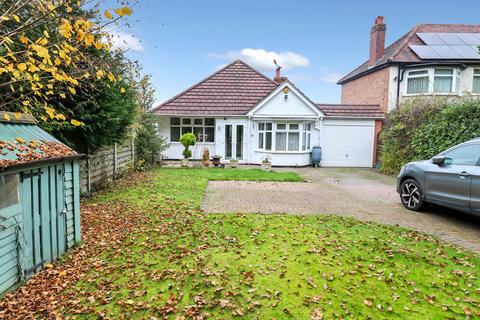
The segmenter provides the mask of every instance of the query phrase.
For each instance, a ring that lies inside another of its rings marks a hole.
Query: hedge
[[[380,167],[381,171],[388,174],[397,174],[404,164],[415,160],[428,159],[450,147],[473,138],[480,137],[480,100],[473,97],[461,98],[463,99],[441,98],[424,98],[410,100],[391,113],[386,120],[386,127],[383,131],[381,138]]]

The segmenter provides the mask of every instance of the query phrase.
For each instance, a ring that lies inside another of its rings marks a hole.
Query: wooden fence
[[[135,151],[134,148],[133,139],[131,142],[119,145],[115,144],[114,146],[102,149],[93,154],[89,155],[86,159],[82,159],[79,163],[80,169],[80,189],[82,193],[89,193],[101,187],[102,185],[114,180],[124,171],[129,164],[133,164]]]

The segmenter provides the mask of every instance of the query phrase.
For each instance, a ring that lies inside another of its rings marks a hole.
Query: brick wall
[[[341,104],[378,104],[386,114],[388,111],[388,97],[389,75],[389,68],[383,68],[346,83],[342,85]]]

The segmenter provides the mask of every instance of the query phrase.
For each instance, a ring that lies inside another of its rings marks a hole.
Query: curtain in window
[[[434,92],[437,93],[449,93],[452,91],[452,87],[453,77],[434,77]]]
[[[275,150],[278,151],[286,151],[287,133],[285,132],[277,132],[275,138],[276,139],[275,144]]]
[[[472,92],[475,93],[480,93],[480,76],[474,76],[473,81],[473,85]]]
[[[306,146],[307,134],[308,133],[304,132],[302,134],[302,150],[306,150]]]
[[[299,138],[300,136],[298,132],[291,132],[289,133],[288,146],[288,151],[299,151]]]
[[[407,93],[410,94],[427,93],[428,91],[428,77],[422,77],[418,78],[409,78],[407,82]]]
[[[265,135],[265,150],[271,150],[272,148],[272,132],[266,132]]]

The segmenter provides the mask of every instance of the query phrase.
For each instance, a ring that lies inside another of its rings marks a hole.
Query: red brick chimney
[[[385,41],[386,25],[384,22],[384,16],[377,16],[374,24],[370,32],[370,50],[369,61],[368,66],[370,67],[374,66],[379,59],[383,56],[385,45]]]
[[[282,77],[280,72],[281,68],[277,63],[276,60],[273,60],[275,65],[276,65],[276,74],[274,79],[273,80],[277,83],[279,84],[287,80],[287,77]]]

